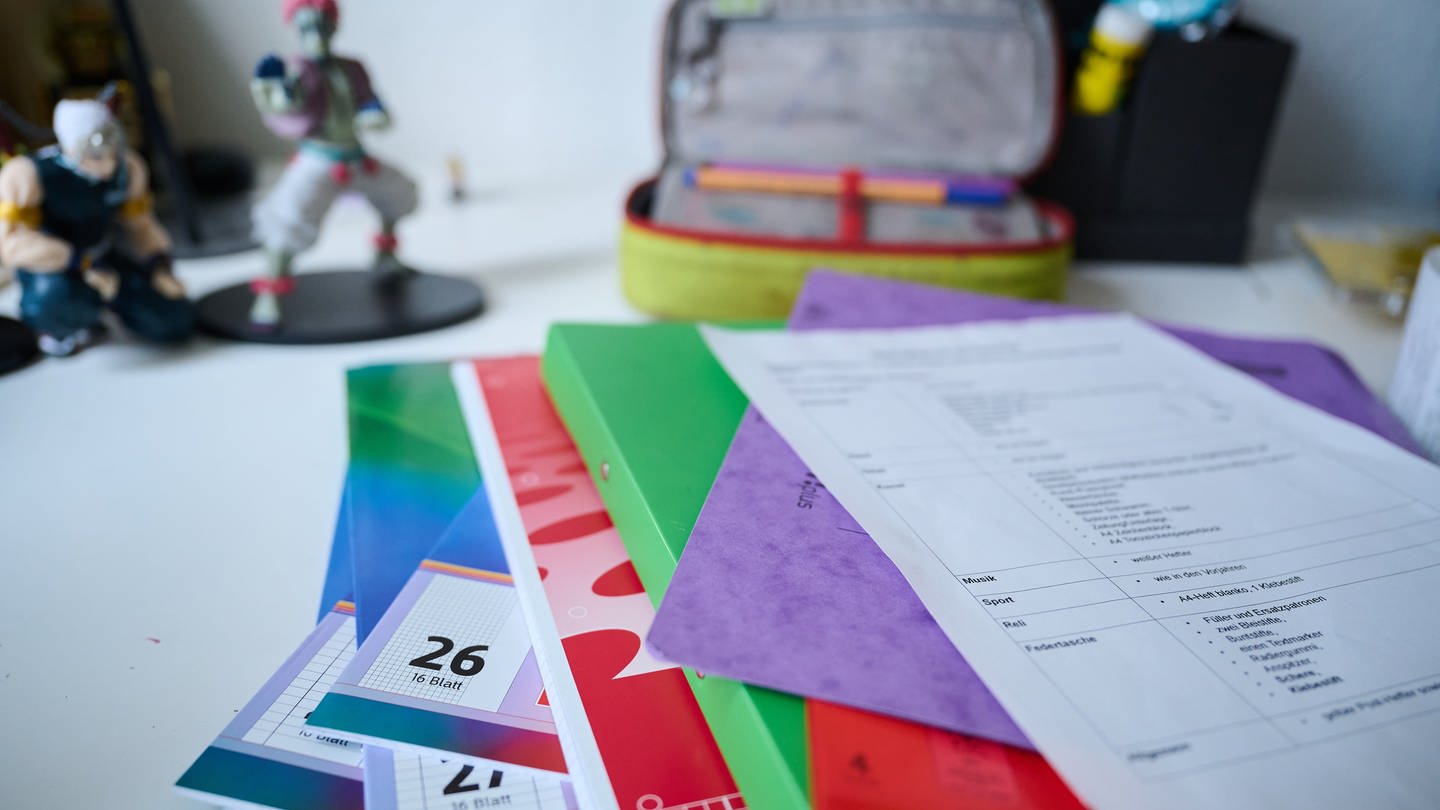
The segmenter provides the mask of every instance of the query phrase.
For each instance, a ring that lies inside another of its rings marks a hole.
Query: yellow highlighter
[[[1082,55],[1080,65],[1074,79],[1073,106],[1078,113],[1089,115],[1104,115],[1117,109],[1131,80],[1136,65],[1148,46],[1154,30],[1150,22],[1128,7],[1107,4],[1101,8],[1091,35],[1090,43]]]

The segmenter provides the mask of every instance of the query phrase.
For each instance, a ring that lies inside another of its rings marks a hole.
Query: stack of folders
[[[553,326],[544,356],[359,368],[348,374],[350,461],[318,626],[177,782],[182,791],[220,804],[285,808],[614,808],[620,810],[733,810],[756,808],[1435,806],[1440,780],[1421,742],[1440,738],[1440,623],[1422,601],[1440,586],[1440,470],[1419,459],[1403,427],[1336,355],[1313,344],[1230,338],[1046,305],[816,271],[784,328],[715,329],[686,324]]]

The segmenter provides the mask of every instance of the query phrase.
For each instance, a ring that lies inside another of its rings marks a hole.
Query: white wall
[[[395,130],[373,140],[376,152],[419,168],[459,151],[479,187],[561,182],[576,175],[642,173],[658,161],[657,56],[665,0],[343,0],[339,50],[363,56],[398,123]],[[1265,184],[1271,192],[1440,200],[1440,3],[1435,0],[1248,0],[1246,16],[1294,38],[1301,46]],[[183,143],[232,143],[281,155],[287,147],[262,129],[244,88],[251,69],[262,53],[293,51],[293,39],[278,18],[279,0],[133,0],[155,62],[172,70]]]
[[[1268,185],[1276,191],[1311,194],[1340,194],[1440,202],[1440,3],[1435,0],[1247,0],[1243,5],[1245,17],[1284,34],[1300,46],[1270,163]]]
[[[480,188],[533,183],[557,183],[578,175],[642,174],[657,163],[656,63],[664,0],[625,0],[605,3],[558,0],[344,0],[336,51],[362,58],[397,125],[369,141],[377,154],[417,168],[441,166],[448,153],[462,154],[474,185]],[[246,85],[256,62],[267,52],[292,53],[295,38],[279,19],[280,0],[133,0],[153,62],[172,71],[181,142],[239,145],[280,156],[290,147],[264,130],[250,101]]]

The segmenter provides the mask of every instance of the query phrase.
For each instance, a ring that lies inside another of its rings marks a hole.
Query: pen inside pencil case
[[[818,174],[812,190],[792,192],[700,188],[693,180],[695,167],[671,166],[662,174],[655,198],[654,221],[660,225],[714,234],[824,241],[835,240],[840,229],[840,209],[836,196],[825,191],[826,175]],[[1006,191],[1002,202],[940,204],[901,200],[863,201],[864,213],[863,241],[872,244],[988,244],[1031,241],[1042,237],[1043,229],[1030,199],[1021,193],[1009,193],[1002,183],[994,183],[995,193]]]
[[[754,192],[795,195],[811,195],[836,198],[850,193],[869,203],[892,202],[931,205],[972,204],[979,205],[1002,205],[1015,192],[1015,183],[1007,178],[914,171],[865,171],[858,167],[828,168],[808,168],[746,163],[707,163],[685,169],[685,186],[712,191]]]

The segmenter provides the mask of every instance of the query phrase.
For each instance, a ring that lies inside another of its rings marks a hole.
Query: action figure
[[[187,339],[193,330],[193,313],[182,284],[171,274],[170,239],[152,213],[147,169],[141,157],[127,148],[124,134],[107,102],[114,97],[109,89],[97,100],[62,100],[55,109],[53,126],[59,143],[30,156],[11,157],[0,170],[0,262],[14,269],[21,288],[20,317],[38,334],[41,350],[53,356],[68,356],[95,341],[102,332],[101,315],[108,308],[130,331],[147,340],[170,343]]]
[[[389,127],[390,117],[372,89],[362,63],[334,55],[330,49],[340,13],[335,0],[284,0],[283,19],[296,27],[305,53],[287,64],[273,54],[261,59],[252,82],[252,94],[268,128],[279,136],[300,142],[298,151],[275,188],[254,209],[255,235],[267,251],[268,275],[251,283],[256,296],[249,317],[255,328],[276,328],[281,320],[280,298],[294,288],[291,266],[295,256],[315,243],[321,222],[336,198],[349,189],[363,195],[378,212],[382,226],[375,238],[376,255],[373,267],[380,281],[407,276],[414,272],[397,261],[395,228],[399,220],[415,210],[418,200],[415,184],[402,173],[366,154],[357,131]]]

